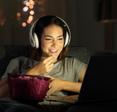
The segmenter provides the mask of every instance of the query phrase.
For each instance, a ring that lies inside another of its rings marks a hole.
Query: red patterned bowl
[[[49,88],[48,88],[49,86],[50,78],[42,76],[37,76],[21,75],[11,75],[11,73],[8,77],[8,83],[9,85],[11,98],[14,99],[22,101],[43,101],[43,99],[44,99]]]

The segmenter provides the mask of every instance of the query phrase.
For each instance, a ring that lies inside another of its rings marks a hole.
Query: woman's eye
[[[61,38],[58,38],[58,40],[63,40],[62,36]]]
[[[53,40],[50,38],[45,38],[45,40]]]

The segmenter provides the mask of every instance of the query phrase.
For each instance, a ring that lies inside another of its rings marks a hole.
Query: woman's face
[[[57,25],[53,25],[55,24],[47,26],[44,30],[41,38],[41,42],[42,56],[46,57],[51,56],[52,56],[57,59],[62,50],[64,46],[64,42],[63,31],[61,27]]]

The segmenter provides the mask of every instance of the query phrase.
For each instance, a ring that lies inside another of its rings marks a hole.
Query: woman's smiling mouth
[[[58,51],[58,50],[54,48],[50,48],[49,51],[49,52],[53,53],[57,53]]]

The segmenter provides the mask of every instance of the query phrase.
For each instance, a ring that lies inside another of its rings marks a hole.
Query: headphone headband
[[[40,18],[36,20],[32,25],[29,32],[29,37],[30,43],[32,47],[39,48],[39,38],[34,30],[35,30],[35,27],[37,23],[40,19]],[[66,30],[66,35],[65,40],[64,47],[68,46],[70,44],[71,36],[71,32],[69,27],[67,23],[61,18],[57,16],[54,17],[58,18],[61,22],[62,21],[63,24],[64,22],[64,27],[68,28]]]

